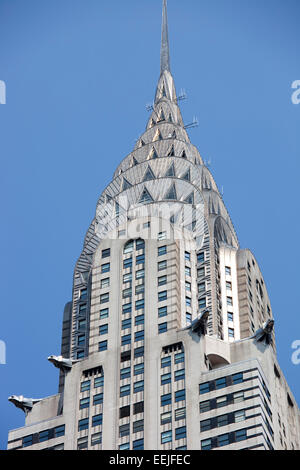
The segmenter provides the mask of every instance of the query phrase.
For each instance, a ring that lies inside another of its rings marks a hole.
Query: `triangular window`
[[[174,157],[175,155],[174,147],[172,146],[168,154],[169,157]]]
[[[162,108],[157,122],[160,122],[165,121],[165,116],[163,111]]]
[[[194,194],[193,192],[183,201],[189,204],[194,204]]]
[[[149,128],[152,128],[155,124],[155,123],[153,119],[151,119],[149,124]]]
[[[162,140],[162,137],[160,131],[158,130],[155,135],[153,141],[157,141]]]
[[[140,198],[139,203],[148,203],[153,202],[153,199],[150,194],[146,188],[145,187]]]
[[[173,121],[172,116],[170,113],[169,116],[168,121],[172,123]]]
[[[190,181],[190,169],[180,178],[187,181]]]
[[[161,92],[161,96],[163,97],[166,97],[165,85],[164,87],[164,84]]]
[[[149,157],[148,155],[148,159],[153,159],[158,158],[157,152],[156,151],[154,147],[153,147],[150,152]]]
[[[123,181],[122,190],[125,191],[125,190],[130,188],[133,186],[124,178],[123,177]]]
[[[182,154],[182,158],[188,159],[187,158],[185,150],[184,150]]]
[[[150,166],[149,165],[144,176],[143,180],[144,182],[147,181],[155,179],[155,176]]]
[[[133,157],[131,163],[131,167],[132,167],[138,164],[138,163],[135,157]]]
[[[164,199],[169,200],[177,200],[177,196],[175,184],[172,184],[170,188],[166,194]]]
[[[174,177],[176,176],[175,171],[175,169],[174,162],[169,168],[166,173],[165,176],[166,177]]]
[[[173,140],[174,139],[178,139],[177,138],[176,132],[175,129],[172,135]]]

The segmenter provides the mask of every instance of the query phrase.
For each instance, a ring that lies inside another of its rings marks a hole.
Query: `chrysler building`
[[[147,125],[131,153],[121,161],[110,182],[99,197],[94,217],[87,231],[82,251],[74,269],[72,299],[64,308],[61,350],[47,359],[59,370],[58,394],[43,399],[11,395],[8,399],[25,413],[25,426],[9,432],[8,449],[103,450],[235,450],[250,449],[261,450],[300,449],[300,428],[299,409],[277,360],[272,309],[265,282],[254,254],[240,246],[234,226],[213,176],[203,161],[198,150],[191,142],[181,114],[171,69],[166,0],[163,0],[162,34],[159,78]]]

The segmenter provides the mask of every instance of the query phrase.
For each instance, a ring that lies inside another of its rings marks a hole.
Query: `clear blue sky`
[[[57,393],[58,376],[56,369],[46,360],[49,354],[59,353],[63,306],[71,298],[73,269],[81,250],[85,233],[94,215],[97,199],[110,180],[117,165],[132,149],[136,139],[144,130],[148,116],[145,105],[153,99],[159,72],[161,0],[0,0],[0,77],[7,85],[7,105],[0,105],[1,211],[1,320],[0,337],[7,345],[7,365],[0,365],[0,449],[6,446],[8,428],[23,426],[24,415],[6,400],[10,394],[40,398]],[[291,363],[291,343],[300,337],[299,294],[299,238],[300,106],[291,103],[291,83],[300,78],[299,42],[300,1],[294,0],[168,0],[172,70],[178,91],[184,87],[189,97],[181,106],[186,124],[198,115],[199,127],[189,133],[204,159],[211,160],[211,170],[219,187],[224,187],[224,199],[238,234],[241,246],[253,250],[263,272],[270,296],[275,317],[279,362],[299,403],[300,366]]]

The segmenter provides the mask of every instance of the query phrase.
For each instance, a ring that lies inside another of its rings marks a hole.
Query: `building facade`
[[[87,232],[82,252],[75,267],[72,301],[66,304],[63,319],[61,357],[50,356],[49,360],[60,369],[59,390],[57,395],[35,401],[21,397],[10,397],[11,401],[26,413],[26,426],[9,432],[8,449],[49,449],[137,450],[284,449],[300,449],[300,428],[299,409],[277,362],[272,310],[264,280],[256,260],[251,252],[240,248],[235,230],[215,181],[196,148],[191,143],[181,115],[170,65],[166,1],[164,0],[161,57],[161,72],[150,117],[145,131],[138,140],[134,149],[120,164],[97,204],[95,217]]]

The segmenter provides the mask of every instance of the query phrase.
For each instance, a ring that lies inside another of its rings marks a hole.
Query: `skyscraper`
[[[66,304],[63,320],[61,355],[48,358],[60,370],[59,394],[40,400],[13,396],[9,399],[26,413],[26,426],[10,432],[8,448],[50,449],[154,449],[171,450],[180,449],[300,449],[299,409],[277,362],[272,311],[264,280],[254,255],[248,250],[241,249],[233,225],[215,181],[196,148],[191,143],[180,112],[173,78],[171,73],[166,4],[164,0],[163,11],[160,77],[146,130],[138,140],[134,149],[120,164],[97,204],[95,217],[87,232],[82,252],[75,267],[72,301]]]

